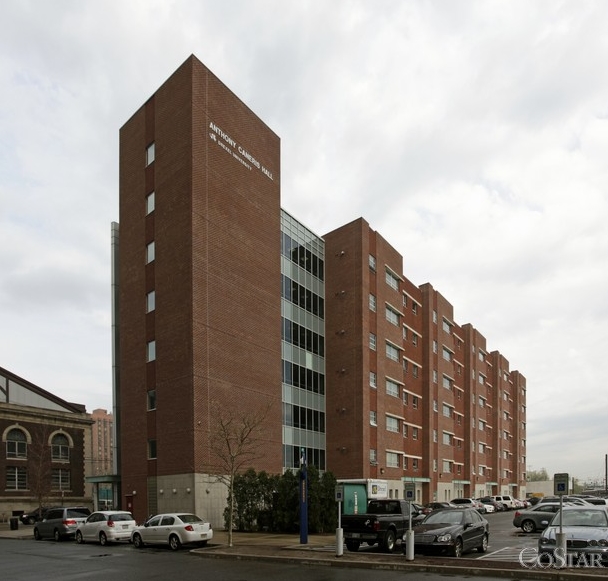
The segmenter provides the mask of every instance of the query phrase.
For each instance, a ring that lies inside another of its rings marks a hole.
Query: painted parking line
[[[522,547],[507,547],[491,552],[489,552],[477,558],[480,560],[489,560],[503,562],[518,562],[520,558]]]

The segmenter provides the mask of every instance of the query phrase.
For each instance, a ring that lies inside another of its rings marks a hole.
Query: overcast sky
[[[454,305],[456,323],[470,323],[487,338],[487,349],[500,351],[528,380],[527,469],[569,473],[577,478],[603,480],[608,442],[606,426],[608,417],[608,226],[608,1],[535,1],[281,0],[3,0],[0,9],[0,365],[67,400],[111,410],[110,223],[118,220],[118,130],[190,53],[196,55],[282,139],[282,207],[320,235],[361,216],[404,256],[404,274],[417,285],[429,282]]]

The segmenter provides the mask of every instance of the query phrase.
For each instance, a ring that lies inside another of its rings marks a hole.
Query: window
[[[438,412],[438,404],[437,400],[434,400],[433,403],[433,410],[434,412]]]
[[[437,459],[433,459],[433,471],[436,472],[437,472],[438,467],[438,463]]]
[[[374,312],[376,312],[376,297],[371,292],[369,295],[369,309]]]
[[[27,458],[27,438],[24,432],[19,429],[11,429],[8,433],[6,439],[6,458]]]
[[[433,319],[433,323],[436,324],[437,322],[437,311],[435,310],[433,310],[433,316],[432,314]]]
[[[146,311],[147,313],[151,312],[155,310],[155,291],[152,291],[146,294]]]
[[[375,411],[371,411],[370,409],[370,424],[373,426],[377,426],[377,412]]]
[[[452,417],[452,410],[450,406],[445,404],[443,404],[442,408],[442,412],[445,417]]]
[[[433,352],[436,353],[438,352],[438,344],[436,340],[433,340],[433,344],[432,342],[433,348]]]
[[[408,458],[409,457],[405,456],[403,458],[403,469],[406,470],[408,469]]]
[[[27,472],[25,467],[6,466],[6,490],[27,490]]]
[[[377,453],[376,449],[370,449],[369,454],[370,464],[375,465],[377,464]]]
[[[157,457],[157,445],[156,440],[152,439],[148,441],[148,459],[156,459]]]
[[[485,401],[483,397],[481,396],[479,396],[478,402],[479,406],[483,408],[485,405]]]
[[[403,403],[406,406],[410,405],[409,404],[409,395],[407,391],[403,391],[403,397],[402,395]]]
[[[443,439],[442,440],[444,445],[450,445],[450,447],[453,443],[452,436],[451,434],[447,432],[443,432],[442,437],[443,435]]]
[[[155,341],[151,341],[147,343],[147,362],[155,361],[156,357],[156,343]]]
[[[386,393],[391,396],[398,397],[399,397],[400,386],[398,384],[391,380],[387,379],[386,382]]]
[[[376,336],[374,333],[370,333],[369,338],[369,348],[374,351],[376,351]]]
[[[438,433],[436,429],[433,429],[433,442],[436,443],[438,442]]]
[[[418,377],[419,369],[417,365],[414,365],[412,369],[412,374],[414,378],[416,378]]]
[[[403,340],[407,341],[408,337],[408,331],[406,327],[404,326],[403,325],[402,332],[402,336]]]
[[[52,453],[52,457],[53,461],[69,461],[69,441],[65,434],[56,434],[52,439],[52,445],[51,443]]]
[[[399,351],[396,347],[389,343],[386,343],[386,356],[390,359],[394,361],[398,361],[399,359]]]
[[[438,383],[438,375],[437,370],[433,370],[433,383]]]
[[[399,420],[396,418],[390,416],[386,416],[386,427],[387,431],[394,432],[399,432]]]
[[[370,387],[375,388],[377,387],[377,376],[375,372],[371,372],[370,370]]]
[[[150,263],[155,260],[155,245],[154,241],[146,245],[146,264]]]
[[[152,192],[146,196],[146,215],[150,214],[151,213],[155,210],[155,193],[154,191]]]
[[[391,308],[387,306],[386,305],[385,312],[386,320],[388,321],[392,324],[396,326],[400,325],[399,324],[399,313],[398,313]]]
[[[59,491],[70,490],[71,488],[70,470],[64,469],[52,469],[52,477],[51,488],[55,491]]]
[[[387,467],[391,467],[398,468],[399,466],[399,455],[396,453],[391,452],[387,452],[386,455],[386,463]]]
[[[442,464],[443,466],[443,472],[446,473],[451,473],[451,462],[446,460],[443,460]]]
[[[154,388],[153,390],[149,390],[147,393],[147,409],[148,411],[157,409],[156,408],[156,391]]]
[[[374,256],[370,254],[369,257],[369,266],[370,270],[374,271],[375,273],[376,269],[376,260]]]
[[[402,302],[403,306],[403,307],[407,307],[407,297],[404,293],[403,298]]]
[[[443,347],[442,350],[442,355],[443,359],[447,361],[451,361],[452,359],[452,353],[445,347]]]
[[[413,334],[412,338],[412,342],[414,346],[417,346],[418,344],[418,336],[415,334]]]
[[[412,312],[415,314],[417,314],[418,310],[418,305],[415,303],[413,303],[412,306]]]
[[[452,380],[447,376],[443,375],[442,378],[442,383],[444,388],[448,390],[452,390]]]
[[[412,405],[413,409],[418,409],[418,399],[420,399],[416,396],[413,396],[412,403],[414,404]]]
[[[404,372],[405,373],[407,373],[408,372],[409,364],[408,360],[404,358],[402,364]]]
[[[479,442],[478,445],[478,449],[479,453],[485,453],[485,444],[481,442]]]
[[[414,471],[418,471],[419,466],[419,462],[417,458],[413,458],[415,459],[412,459],[412,467]]]
[[[399,284],[399,280],[393,273],[388,270],[386,270],[386,282],[389,286],[395,290],[398,290]]]
[[[419,431],[417,427],[413,427],[412,430],[412,436],[413,440],[418,440],[418,433]]]
[[[478,428],[480,431],[484,431],[485,426],[485,422],[482,420],[478,420]]]
[[[442,325],[443,331],[449,334],[451,333],[451,326],[449,322],[444,319],[443,318]]]
[[[155,158],[155,144],[153,141],[146,149],[146,166],[147,166],[154,162]]]
[[[480,373],[478,377],[478,380],[479,384],[483,385],[485,381],[485,377]]]
[[[485,357],[483,351],[480,349],[478,352],[478,356],[479,360],[483,362]]]
[[[403,435],[404,438],[408,438],[408,425],[405,423],[403,423],[402,431]]]

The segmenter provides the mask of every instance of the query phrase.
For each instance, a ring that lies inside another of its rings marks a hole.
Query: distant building
[[[92,428],[91,469],[88,475],[95,476],[113,474],[113,452],[114,448],[113,439],[113,415],[106,410],[98,408],[94,410],[91,415],[94,422]]]
[[[41,504],[47,506],[51,505],[92,503],[85,491],[85,456],[91,446],[91,416],[87,413],[84,405],[68,402],[5,369],[0,367],[0,429],[3,451],[0,455],[0,518],[6,518],[37,507]]]

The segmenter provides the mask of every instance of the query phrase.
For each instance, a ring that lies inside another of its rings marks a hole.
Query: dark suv
[[[48,509],[45,507],[39,507],[23,514],[20,517],[21,522],[24,524],[28,524],[32,525],[41,520],[44,514]]]
[[[34,527],[34,539],[39,540],[45,538],[52,538],[58,541],[68,538],[74,538],[76,530],[81,523],[92,513],[87,507],[56,507],[47,510],[41,521],[36,523]]]

